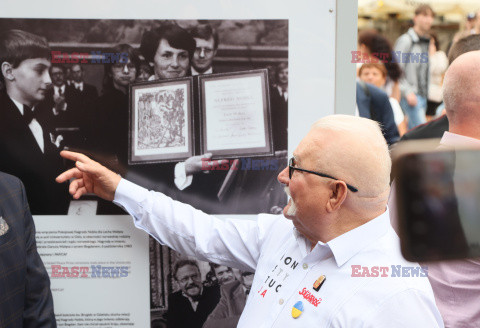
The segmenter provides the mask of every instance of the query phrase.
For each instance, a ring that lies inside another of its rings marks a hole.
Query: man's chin
[[[193,288],[189,288],[186,290],[186,294],[189,296],[195,298],[193,297],[198,297],[200,294],[200,288],[198,287],[191,287]]]

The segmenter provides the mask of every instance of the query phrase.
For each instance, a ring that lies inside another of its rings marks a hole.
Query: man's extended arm
[[[150,234],[162,244],[166,245],[181,253],[197,257],[201,260],[213,262],[247,271],[255,271],[264,239],[266,234],[274,225],[277,220],[272,216],[263,216],[256,221],[246,220],[222,220],[206,214],[188,205],[175,201],[161,193],[149,191],[123,179],[119,176],[96,162],[81,154],[66,151],[62,151],[61,156],[76,161],[76,167],[65,172],[56,178],[59,183],[74,178],[70,184],[69,191],[76,199],[87,193],[94,193],[107,200],[114,200],[128,211],[134,218],[136,226]]]

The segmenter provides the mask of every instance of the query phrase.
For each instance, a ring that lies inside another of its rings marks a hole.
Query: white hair
[[[331,115],[322,118],[312,125],[312,133],[326,131],[328,133],[320,134],[318,141],[323,151],[318,157],[319,167],[339,179],[345,179],[345,182],[359,189],[358,195],[362,197],[376,197],[389,189],[391,165],[391,160],[388,146],[378,123],[369,119],[345,115]],[[323,142],[327,135],[330,142]]]

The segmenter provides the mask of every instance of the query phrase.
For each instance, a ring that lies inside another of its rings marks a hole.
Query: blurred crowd
[[[436,32],[432,27],[435,17],[435,11],[428,5],[421,5],[415,9],[412,26],[393,42],[376,30],[365,30],[359,31],[357,52],[352,52],[352,61],[357,64],[357,114],[363,117],[375,119],[382,124],[387,142],[391,145],[399,140],[408,139],[413,132],[416,136],[419,131],[423,131],[423,125],[440,118],[442,122],[446,119],[442,96],[442,87],[444,75],[450,63],[459,55],[464,52],[465,43],[471,44],[476,42],[480,36],[480,11],[468,14],[460,29],[446,45],[442,46]],[[443,129],[438,129],[437,133],[433,135],[428,134],[424,137],[441,137],[443,132],[448,130],[448,125],[443,124]],[[462,39],[461,45],[455,45]],[[418,137],[423,138],[422,133]],[[446,48],[446,52],[441,49]]]

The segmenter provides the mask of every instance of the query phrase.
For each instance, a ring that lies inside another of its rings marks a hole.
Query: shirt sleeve
[[[149,191],[122,178],[117,188],[114,201],[118,205],[122,207],[133,216],[136,227],[145,231],[159,242],[183,254],[195,257],[203,261],[207,261],[238,268],[245,271],[255,270],[266,235],[274,223],[276,216],[266,215],[263,219],[261,214],[256,220],[222,220],[195,209],[189,205],[173,200],[161,193]]]
[[[366,313],[363,328],[375,328],[388,327],[392,328],[419,327],[444,327],[443,320],[437,308],[433,299],[433,294],[429,297],[426,293],[415,289],[408,289],[392,295],[373,309],[370,313]],[[411,278],[414,279],[422,279],[420,278]]]
[[[179,190],[183,190],[188,187],[192,184],[193,176],[191,175],[186,175],[185,166],[185,162],[180,162],[175,165],[174,173],[175,175],[174,182],[176,186]]]

